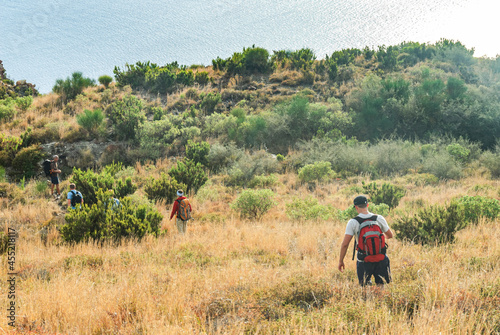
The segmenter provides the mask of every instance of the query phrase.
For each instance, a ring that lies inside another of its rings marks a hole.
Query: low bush
[[[176,191],[179,189],[185,189],[186,185],[180,183],[169,175],[162,172],[159,179],[151,178],[146,182],[144,189],[148,199],[155,201],[159,201],[163,200],[168,203],[172,203],[176,197]]]
[[[249,184],[255,176],[264,175],[275,173],[278,169],[278,163],[276,159],[265,151],[259,151],[249,155],[242,154],[232,165],[231,168],[228,172],[228,176],[225,183],[229,186],[240,186],[244,187],[249,185]]]
[[[129,140],[134,140],[139,127],[146,119],[143,107],[143,101],[133,95],[127,95],[121,100],[115,102],[106,108],[106,113],[114,128],[115,135],[118,139]]]
[[[186,158],[195,162],[195,163],[199,163],[204,166],[208,166],[208,157],[210,150],[210,143],[203,141],[199,142],[195,142],[189,139],[186,146]]]
[[[299,180],[303,183],[327,182],[332,179],[336,176],[335,172],[331,168],[331,162],[317,162],[313,164],[309,164],[298,170],[298,176]]]
[[[363,181],[362,185],[365,193],[369,195],[369,198],[372,203],[379,204],[384,204],[388,205],[390,209],[392,209],[398,206],[401,199],[406,194],[406,190],[402,187],[396,186],[392,184],[388,183],[383,183],[380,189],[375,181],[369,184],[365,184]]]
[[[489,198],[481,196],[464,196],[459,198],[454,200],[454,201],[459,207],[462,213],[463,219],[468,223],[477,224],[482,217],[492,220],[499,216],[500,212],[500,201],[496,199]]]
[[[80,126],[87,130],[91,134],[96,135],[99,128],[103,125],[104,117],[105,117],[102,111],[99,109],[92,111],[85,109],[83,113],[76,115],[77,122]]]
[[[121,200],[119,208],[113,207],[112,192],[108,191],[99,190],[96,195],[97,201],[91,205],[85,204],[81,209],[71,210],[65,215],[66,223],[61,229],[62,238],[67,242],[85,242],[91,240],[103,242],[108,241],[118,242],[121,238],[126,237],[141,238],[148,234],[158,234],[163,217],[154,206],[141,204],[137,205],[132,202],[131,198],[126,197]]]
[[[228,144],[224,145],[222,144],[216,143],[211,146],[210,151],[207,157],[208,165],[211,172],[218,173],[228,167],[244,155],[244,152],[233,144]]]
[[[84,203],[90,206],[94,204],[98,201],[97,194],[99,190],[107,191],[108,190],[114,190],[116,197],[121,198],[133,193],[137,188],[137,186],[133,184],[130,177],[123,179],[125,180],[116,179],[109,169],[104,168],[100,173],[96,173],[91,170],[83,171],[79,169],[75,168],[69,181],[76,185],[77,190],[83,194]]]
[[[248,187],[253,188],[269,188],[276,185],[278,181],[278,177],[274,174],[270,174],[272,175],[267,175],[254,176],[252,180],[248,183]]]
[[[500,177],[500,145],[497,145],[493,151],[487,151],[482,154],[480,158],[481,163],[490,171],[491,177],[496,178]]]
[[[71,77],[68,77],[64,80],[60,79],[56,80],[56,83],[53,88],[53,92],[60,94],[64,102],[66,102],[73,99],[82,92],[84,88],[95,85],[95,81],[89,78],[85,78],[81,72],[74,72]]]
[[[169,170],[168,174],[174,179],[183,184],[186,185],[186,193],[193,191],[196,193],[198,190],[208,179],[208,178],[201,163],[196,163],[192,160],[186,159],[186,160],[178,162],[176,166]]]
[[[240,213],[241,217],[245,218],[254,219],[258,220],[273,207],[276,205],[275,199],[275,194],[271,190],[265,189],[258,190],[244,190],[238,197],[231,205],[232,209]]]
[[[0,122],[4,122],[12,120],[16,114],[16,111],[14,107],[14,100],[10,98],[0,102]]]
[[[42,149],[37,145],[33,145],[21,149],[16,155],[12,162],[12,166],[14,170],[12,174],[18,179],[24,178],[28,179],[36,176],[39,171],[41,167],[39,163],[45,156]]]
[[[221,101],[221,95],[218,93],[214,93],[210,92],[207,94],[203,93],[199,95],[201,99],[200,107],[205,113],[205,115],[210,115],[214,112],[216,107]]]
[[[441,152],[433,155],[429,157],[424,160],[423,168],[422,172],[433,174],[441,180],[445,180],[452,179],[456,180],[462,178],[462,169],[459,162],[458,162],[451,156],[447,152],[441,153]]]
[[[395,235],[397,239],[410,241],[424,245],[448,243],[454,242],[456,232],[466,227],[468,223],[464,217],[458,204],[453,202],[446,206],[433,206],[422,209],[412,217],[403,217],[396,220],[393,226],[396,233]]]
[[[329,205],[324,205],[320,204],[316,198],[308,198],[304,199],[295,199],[290,203],[286,204],[286,214],[291,220],[302,221],[318,220],[319,219],[324,220],[328,220],[337,216],[338,214],[338,210]]]
[[[33,97],[31,96],[26,96],[24,97],[20,97],[15,100],[15,103],[18,108],[23,112],[26,112],[32,104],[33,102]]]

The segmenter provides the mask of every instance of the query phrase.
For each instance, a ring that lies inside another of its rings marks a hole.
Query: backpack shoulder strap
[[[366,220],[358,216],[354,217],[356,218],[352,218],[355,220],[360,224],[361,224]]]

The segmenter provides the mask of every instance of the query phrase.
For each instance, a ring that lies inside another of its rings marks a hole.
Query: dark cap
[[[364,196],[357,196],[354,200],[354,205],[357,206],[367,204],[368,202],[367,198]]]

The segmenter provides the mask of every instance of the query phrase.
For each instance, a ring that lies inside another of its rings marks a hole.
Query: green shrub
[[[480,218],[484,217],[492,220],[496,218],[500,213],[500,202],[496,199],[489,198],[481,196],[463,196],[453,201],[459,206],[462,213],[463,219],[468,223],[478,224]]]
[[[377,204],[387,204],[391,209],[397,207],[402,197],[406,194],[406,190],[402,187],[396,186],[392,184],[388,183],[383,183],[380,189],[377,185],[375,181],[367,185],[363,181],[362,185],[365,193],[369,195],[370,202]]]
[[[332,179],[336,176],[335,172],[331,168],[331,162],[317,162],[313,164],[309,164],[298,170],[298,176],[299,180],[303,183],[326,182]]]
[[[111,76],[105,75],[103,75],[98,78],[99,83],[105,86],[105,88],[108,88],[109,84],[113,81],[113,78]]]
[[[13,103],[6,103],[6,100],[2,103],[0,100],[0,122],[9,121],[13,119],[16,114],[16,111],[13,105]],[[14,101],[12,100],[7,100],[10,101]]]
[[[38,194],[42,195],[46,192],[48,188],[48,184],[46,180],[40,180],[42,181],[37,181],[36,184],[35,189]]]
[[[272,175],[267,175],[254,176],[252,180],[248,183],[248,187],[253,188],[269,188],[276,185],[278,181],[278,177],[274,174],[270,174]]]
[[[174,179],[183,184],[186,185],[186,193],[188,193],[192,190],[196,193],[198,190],[208,179],[203,167],[200,163],[196,163],[192,160],[186,159],[186,160],[177,162],[176,166],[169,170],[168,174]]]
[[[295,199],[290,203],[286,204],[286,214],[291,220],[302,221],[318,220],[319,219],[324,220],[328,220],[337,216],[339,211],[330,205],[321,205],[316,198],[308,198],[306,199]]]
[[[239,212],[242,217],[252,219],[259,219],[273,207],[277,204],[274,199],[275,195],[271,190],[265,189],[261,189],[259,190],[244,190],[235,201],[231,204],[231,208]]]
[[[219,93],[215,93],[209,92],[208,94],[204,94],[204,93],[200,94],[201,101],[200,106],[200,108],[204,111],[206,115],[208,115],[212,114],[215,110],[216,106],[221,102],[221,96]]]
[[[31,96],[27,96],[23,97],[20,97],[16,99],[15,103],[18,108],[22,110],[20,111],[26,112],[31,105],[33,101],[33,97]]]
[[[205,85],[209,83],[210,79],[208,72],[204,71],[198,71],[200,72],[196,72],[194,81],[200,85]]]
[[[448,153],[439,153],[425,159],[422,170],[423,172],[433,174],[441,180],[455,179],[456,180],[461,178],[462,174],[462,169],[459,163],[452,158]]]
[[[257,47],[250,48],[244,49],[243,54],[243,66],[247,72],[253,72],[264,73],[270,70],[269,56],[269,52],[265,49]]]
[[[208,162],[208,166],[210,170],[215,173],[218,173],[222,170],[228,167],[244,155],[244,152],[233,144],[232,143],[224,145],[216,143],[210,147],[210,151],[207,158]]]
[[[453,143],[455,144],[451,144],[446,147],[446,151],[458,162],[464,164],[469,160],[470,153],[469,149],[457,143]]]
[[[195,162],[195,163],[199,163],[205,166],[208,166],[208,157],[210,150],[210,143],[203,141],[199,142],[195,142],[189,139],[186,146],[186,158]]]
[[[107,240],[117,242],[124,237],[142,238],[147,234],[158,234],[163,217],[154,206],[149,205],[137,205],[133,203],[130,198],[126,197],[122,199],[118,208],[113,208],[112,191],[107,191],[99,190],[96,195],[97,201],[90,206],[86,203],[82,209],[70,210],[65,217],[66,223],[61,229],[62,238],[67,242],[84,242],[89,240],[93,240],[103,242]]]
[[[177,77],[175,73],[170,68],[166,67],[153,67],[148,69],[145,76],[145,81],[146,87],[155,93],[165,94],[170,92],[173,88],[176,82]]]
[[[85,78],[81,72],[74,72],[71,77],[69,77],[65,80],[60,79],[56,80],[56,84],[53,88],[53,92],[60,94],[64,102],[74,99],[78,95],[82,92],[84,88],[95,85],[95,81],[89,78]]]
[[[117,180],[111,172],[113,168],[107,169],[105,168],[99,174],[90,170],[84,171],[74,168],[70,181],[76,185],[77,190],[81,192],[84,199],[84,203],[90,206],[96,203],[98,199],[97,194],[99,190],[108,191],[106,190],[114,189],[116,198],[121,198],[132,193],[137,189],[136,185],[132,184],[131,178],[129,177],[124,180],[119,179]]]
[[[225,183],[229,186],[240,186],[245,187],[255,177],[253,176],[265,175],[276,172],[278,168],[278,162],[274,157],[265,151],[261,150],[251,155],[245,155],[243,154],[233,163],[231,168],[228,173],[228,177]]]
[[[144,190],[146,194],[148,199],[155,201],[159,201],[163,200],[168,203],[172,203],[176,198],[176,191],[179,189],[185,189],[185,185],[180,183],[169,175],[162,172],[159,179],[150,178],[146,183]]]
[[[104,116],[103,112],[99,109],[92,111],[85,109],[83,113],[76,115],[77,122],[80,126],[87,130],[91,134],[96,134],[98,129],[103,125]]]
[[[130,140],[134,140],[139,127],[146,119],[143,109],[143,101],[132,95],[127,95],[121,100],[119,100],[110,105],[106,110],[106,114],[114,127],[116,137],[119,139]]]
[[[14,170],[13,174],[19,179],[24,178],[28,179],[36,176],[40,169],[40,165],[39,162],[44,158],[44,154],[39,145],[33,145],[26,148],[22,148],[16,155],[12,162],[12,166]]]
[[[418,186],[435,185],[439,184],[439,179],[435,176],[429,173],[414,173],[416,174],[411,174],[407,175],[404,177],[408,182],[413,183]]]
[[[422,209],[412,217],[405,217],[397,219],[393,225],[393,227],[396,232],[395,236],[400,240],[405,240],[424,245],[435,244],[440,244],[454,241],[456,232],[466,227],[467,223],[458,204],[452,203],[447,206],[433,206]]]
[[[490,171],[491,177],[496,178],[500,177],[500,146],[496,145],[494,150],[492,151],[487,151],[482,154],[480,158],[481,163]]]

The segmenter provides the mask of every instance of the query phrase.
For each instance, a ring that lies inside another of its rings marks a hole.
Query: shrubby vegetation
[[[239,213],[244,218],[254,219],[258,220],[262,218],[270,209],[276,205],[275,194],[271,190],[267,189],[262,189],[258,190],[244,190],[238,197],[230,206]]]
[[[65,80],[61,79],[57,80],[53,88],[53,92],[60,94],[63,102],[67,102],[73,99],[82,92],[84,88],[95,85],[95,81],[90,78],[85,78],[81,72],[74,72],[71,77],[66,78]]]
[[[84,203],[90,206],[97,203],[98,199],[97,195],[100,190],[104,191],[113,190],[116,197],[120,199],[130,194],[132,194],[137,190],[137,186],[132,181],[130,177],[120,179],[114,178],[117,172],[122,169],[121,162],[117,164],[114,164],[103,169],[100,173],[96,173],[91,170],[83,171],[79,169],[75,168],[69,182],[71,182],[78,186],[77,190],[82,193],[84,199]]]
[[[79,242],[92,240],[102,242],[107,241],[118,242],[124,237],[142,238],[147,234],[158,234],[161,222],[163,217],[153,206],[141,204],[138,205],[133,203],[132,199],[128,197],[122,198],[119,206],[115,208],[112,198],[112,192],[99,189],[96,194],[96,201],[91,204],[85,204],[82,209],[70,210],[66,216],[66,224],[61,227],[61,234],[64,240],[68,242]]]

